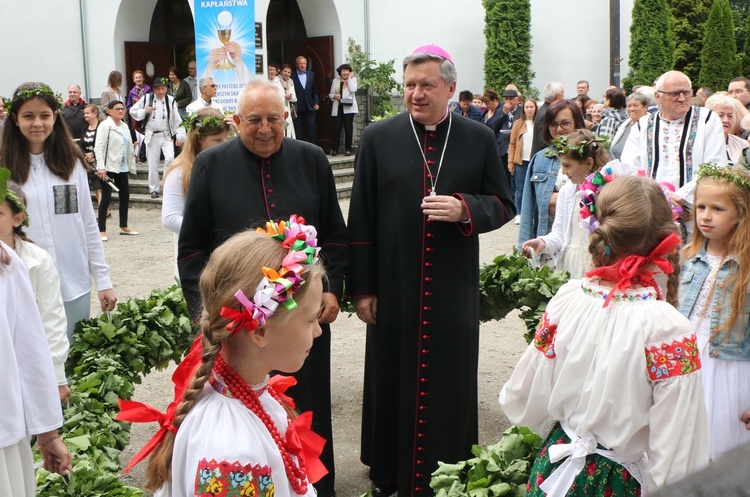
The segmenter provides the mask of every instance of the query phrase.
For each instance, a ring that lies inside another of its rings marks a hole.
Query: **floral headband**
[[[240,288],[234,295],[244,309],[239,311],[229,307],[222,307],[220,315],[232,320],[226,327],[233,337],[242,328],[251,331],[263,326],[268,318],[273,315],[280,303],[290,311],[298,307],[292,296],[306,283],[301,276],[308,271],[310,266],[317,262],[320,249],[317,243],[317,231],[313,226],[304,224],[304,218],[293,214],[288,221],[275,222],[267,221],[265,229],[258,227],[257,232],[265,234],[281,242],[283,247],[288,248],[289,252],[282,261],[282,266],[280,270],[264,267],[261,270],[264,276],[256,289],[251,302]]]
[[[201,132],[201,128],[212,128],[219,129],[227,127],[226,121],[224,119],[214,116],[206,117],[201,120],[199,116],[193,113],[194,114],[187,114],[181,124],[187,131],[193,131],[196,136],[200,137]]]
[[[590,145],[593,151],[597,150],[599,146],[603,146],[608,149],[611,142],[609,136],[596,136],[590,140],[583,140],[574,145],[570,145],[568,142],[568,135],[551,140],[557,154],[558,155],[567,155],[574,151],[576,155],[582,159],[586,157],[586,152]]]
[[[733,183],[739,187],[750,190],[750,171],[746,168],[739,165],[731,166],[723,166],[713,163],[704,163],[699,165],[697,175],[699,179],[709,177],[720,180]]]
[[[609,163],[600,170],[594,172],[588,176],[580,185],[577,193],[580,209],[579,218],[581,225],[588,228],[592,234],[599,226],[596,215],[597,214],[595,203],[596,197],[604,185],[610,182],[616,177],[614,169]]]
[[[24,102],[34,97],[49,96],[55,99],[58,104],[58,108],[55,110],[62,111],[64,107],[63,99],[60,93],[55,93],[47,84],[42,84],[29,88],[20,88],[14,93],[12,98],[3,98],[2,101],[7,113],[12,113],[12,102],[17,99],[21,98]]]
[[[21,225],[28,227],[29,225],[29,218],[25,204],[21,200],[14,191],[9,188],[7,184],[9,179],[11,176],[11,172],[6,168],[0,168],[0,205],[6,200],[10,202],[18,211],[25,214],[25,218]]]

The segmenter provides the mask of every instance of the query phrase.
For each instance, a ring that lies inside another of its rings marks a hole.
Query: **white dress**
[[[695,327],[702,364],[704,394],[710,426],[710,458],[714,461],[733,449],[750,442],[750,430],[746,429],[740,418],[750,407],[750,361],[729,360],[714,358],[709,353],[710,327],[711,321],[709,296],[721,265],[721,256],[707,255],[710,271],[699,293],[690,316],[690,321]]]
[[[289,482],[279,449],[262,421],[237,399],[225,396],[207,382],[200,398],[188,414],[177,432],[173,451],[171,484],[167,483],[155,493],[155,497],[186,497],[215,495],[207,490],[218,491],[221,484],[225,489],[244,488],[246,493],[238,494],[259,497],[297,497]],[[285,437],[287,426],[287,415],[283,408],[266,390],[267,382],[252,388],[262,392],[259,396],[261,403],[275,424],[281,436]],[[316,491],[309,482],[306,496],[316,496]],[[220,384],[216,384],[219,389],[226,388]]]
[[[531,427],[541,433],[555,422],[566,423],[578,436],[593,435],[597,442],[624,458],[648,452],[645,480],[649,491],[677,480],[706,465],[708,461],[708,427],[694,334],[690,322],[668,303],[657,300],[655,289],[636,286],[624,292],[617,292],[607,308],[603,308],[604,298],[611,290],[613,284],[585,278],[567,282],[550,301],[534,340],[523,354],[511,377],[500,393],[500,403],[512,423]]]
[[[34,476],[33,463],[28,436],[49,432],[62,426],[63,419],[53,364],[42,323],[26,269],[20,258],[6,245],[0,242],[0,246],[11,258],[10,264],[5,265],[0,262],[0,376],[0,397],[2,404],[0,411],[0,496],[34,496]]]
[[[556,206],[555,218],[550,233],[539,238],[545,241],[545,247],[541,253],[556,259],[554,266],[556,270],[569,271],[571,279],[581,278],[587,270],[591,269],[591,256],[588,251],[589,232],[586,228],[582,228],[578,219],[579,215],[578,200],[576,193],[578,189],[578,185],[569,181],[560,189]]]

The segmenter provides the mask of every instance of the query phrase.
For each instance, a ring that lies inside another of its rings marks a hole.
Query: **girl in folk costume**
[[[597,176],[592,174],[603,168],[612,159],[603,142],[587,129],[579,129],[566,136],[553,140],[562,171],[570,180],[559,190],[555,219],[551,231],[546,235],[526,241],[521,248],[527,258],[539,253],[543,258],[556,256],[555,268],[569,272],[572,278],[581,278],[591,266],[591,257],[588,251],[589,230],[581,227],[579,220],[578,198],[576,194],[580,185],[586,184],[590,175],[592,181],[604,181],[602,174],[612,176],[620,173],[619,163],[615,162]]]
[[[26,196],[22,189],[12,181],[8,181],[4,202],[0,202],[0,240],[16,252],[26,266],[38,309],[41,316],[54,366],[60,400],[65,403],[71,394],[65,374],[65,365],[68,355],[69,347],[66,317],[60,289],[60,279],[50,255],[27,238],[24,228],[29,226],[29,219],[26,209]],[[10,176],[9,170],[2,168],[0,172],[0,176]],[[4,185],[0,177],[0,189]]]
[[[675,308],[679,267],[676,249],[680,242],[672,212],[661,189],[652,179],[624,175],[603,186],[595,202],[596,227],[588,244],[594,267],[582,280],[571,280],[551,299],[532,342],[500,394],[500,403],[511,422],[542,430],[547,439],[531,470],[527,496],[641,495],[681,478],[708,463],[707,416],[704,408],[699,358],[693,326]],[[653,275],[660,271],[669,274],[667,301],[663,300]]]
[[[698,345],[703,367],[703,385],[710,426],[710,454],[712,461],[739,446],[750,442],[750,329],[748,292],[750,287],[750,172],[740,166],[723,167],[712,164],[702,164],[697,172],[699,177],[693,212],[694,233],[691,243],[682,250],[683,264],[680,282],[680,311],[689,318],[697,333]]]
[[[63,420],[53,364],[27,271],[21,259],[7,245],[0,241],[0,372],[4,380],[0,383],[0,396],[4,404],[0,412],[0,495],[14,497],[34,497],[35,491],[34,463],[28,436],[36,435],[39,449],[44,461],[44,467],[49,471],[65,474],[71,470],[71,455],[57,433],[57,428],[62,427]],[[7,196],[6,182],[10,174],[3,168],[0,172],[0,204],[5,205]],[[5,218],[8,214],[3,209],[0,213],[0,218]]]
[[[310,431],[311,411],[290,421],[286,406],[294,403],[282,393],[291,381],[283,376],[268,377],[270,371],[295,372],[302,366],[316,337],[321,333],[317,320],[321,302],[323,269],[317,262],[317,234],[314,227],[305,225],[302,218],[293,215],[288,222],[268,222],[265,230],[236,234],[214,251],[199,281],[205,309],[201,323],[202,336],[195,340],[192,350],[175,372],[175,400],[164,414],[154,415],[154,409],[135,402],[121,401],[120,421],[159,421],[162,429],[131,462],[126,471],[155,448],[148,465],[146,487],[156,491],[156,496],[252,495],[258,497],[315,496],[312,483],[327,473],[318,458],[326,441]]]

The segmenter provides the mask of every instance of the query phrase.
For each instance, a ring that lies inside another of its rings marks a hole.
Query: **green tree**
[[[674,61],[674,44],[671,26],[671,13],[666,0],[635,0],[632,12],[631,36],[629,62],[630,69],[628,77],[623,80],[623,85],[627,92],[635,85],[652,85],[655,79],[668,70],[672,69]]]
[[[708,86],[715,89],[726,88],[729,81],[736,76],[737,68],[736,58],[737,54],[734,32],[734,25],[732,13],[728,0],[714,0],[705,26],[703,48],[701,55],[701,67],[699,79],[700,86]]]
[[[697,83],[700,71],[700,53],[703,42],[704,28],[711,5],[711,0],[671,0],[670,4],[672,16],[672,26],[675,45],[674,64],[673,68],[683,72],[693,81],[696,89],[698,88]]]
[[[500,90],[504,89],[506,85],[511,83],[515,84],[524,95],[529,95],[532,90],[531,85],[534,74],[531,70],[531,42],[530,27],[531,21],[530,0],[483,0],[483,5],[485,9],[485,29],[486,45],[484,66],[485,70],[485,87]]]
[[[742,58],[741,61],[741,75],[746,76],[750,73],[750,15],[745,14],[745,20],[743,24],[744,28],[744,41],[743,48],[737,50]]]
[[[392,102],[393,92],[400,93],[403,86],[395,80],[395,62],[394,58],[384,63],[373,60],[369,52],[365,51],[350,37],[348,43],[348,60],[352,67],[353,71],[357,76],[360,88],[368,91],[373,98],[370,101],[370,116],[375,120],[395,114],[397,111]]]

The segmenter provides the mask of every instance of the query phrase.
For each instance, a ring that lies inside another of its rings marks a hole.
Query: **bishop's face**
[[[433,125],[439,122],[446,114],[449,102],[455,92],[456,84],[447,85],[441,74],[439,61],[433,60],[418,64],[409,64],[404,73],[405,103],[407,108],[413,119],[424,125]]]

